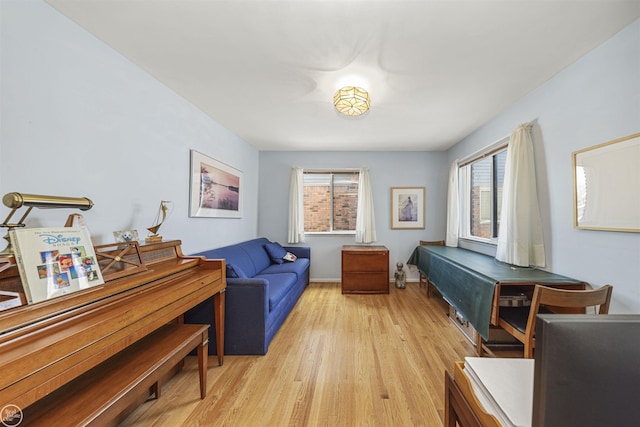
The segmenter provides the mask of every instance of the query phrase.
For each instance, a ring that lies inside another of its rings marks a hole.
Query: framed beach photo
[[[425,187],[391,187],[391,229],[425,229]]]
[[[243,193],[242,182],[243,172],[196,151],[191,149],[190,174],[190,217],[242,218],[242,199]]]

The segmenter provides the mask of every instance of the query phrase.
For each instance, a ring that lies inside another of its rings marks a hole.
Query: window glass
[[[356,226],[358,195],[358,173],[354,174],[333,174],[333,230],[338,231],[354,231]]]
[[[501,214],[502,201],[503,189],[505,173],[505,168],[507,156],[507,150],[505,149],[494,156],[495,167],[496,173],[496,201],[497,205],[496,212],[496,226],[499,226]],[[497,238],[498,234],[496,229],[495,235]]]
[[[491,238],[491,199],[492,165],[491,158],[485,158],[471,163],[470,208],[471,215],[470,222],[471,235],[476,237],[487,238]]]
[[[463,214],[460,219],[463,223],[461,228],[463,237],[471,237],[490,241],[498,236],[499,225],[507,150],[505,148],[499,151],[473,161],[462,167],[460,173],[462,200],[466,204],[461,211]]]
[[[355,230],[356,225],[358,194],[358,183],[359,173],[330,172],[324,173],[304,172],[304,199],[305,233],[351,232]]]

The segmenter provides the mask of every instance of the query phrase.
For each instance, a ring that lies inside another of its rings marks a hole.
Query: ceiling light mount
[[[335,93],[333,102],[338,112],[348,116],[358,116],[367,112],[370,107],[370,100],[368,92],[359,87],[353,86],[347,86],[340,89]]]

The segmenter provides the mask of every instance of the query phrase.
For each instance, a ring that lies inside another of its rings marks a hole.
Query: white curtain
[[[300,243],[305,241],[304,226],[304,184],[303,169],[298,167],[293,167],[291,175],[289,209],[289,218],[288,243]]]
[[[359,243],[370,243],[376,241],[375,221],[373,199],[369,176],[368,168],[364,167],[359,170],[358,200],[356,226],[356,236],[355,241]]]
[[[458,162],[457,160],[452,163],[450,168],[448,185],[447,208],[447,219],[446,238],[445,242],[446,246],[457,247],[458,245],[459,229],[459,204],[458,169]]]
[[[508,149],[505,171],[503,194],[496,259],[511,264],[521,266],[545,266],[545,254],[541,221],[537,192],[533,146],[531,134],[532,123],[526,123],[518,126],[511,134]]]

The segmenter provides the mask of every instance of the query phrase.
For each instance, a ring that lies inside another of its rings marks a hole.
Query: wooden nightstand
[[[389,250],[384,246],[369,246],[345,245],[342,249],[342,294],[359,294],[382,293],[389,293]]]

